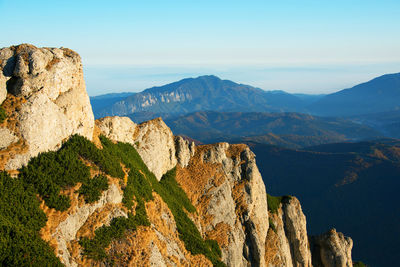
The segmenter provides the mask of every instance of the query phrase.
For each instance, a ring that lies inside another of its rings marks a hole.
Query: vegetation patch
[[[160,195],[171,211],[175,219],[180,238],[184,243],[187,250],[194,254],[203,254],[216,266],[225,266],[220,260],[221,256],[221,251],[218,244],[215,240],[204,240],[197,228],[186,213],[197,211],[175,179],[176,173],[175,168],[165,174],[159,182],[149,170],[133,146],[126,143],[114,143],[103,136],[99,136],[103,149],[99,149],[91,142],[82,136],[74,135],[57,151],[42,153],[30,160],[27,166],[21,168],[17,179],[12,179],[5,173],[1,173],[0,178],[1,187],[0,212],[0,265],[44,265],[48,264],[56,266],[61,264],[49,245],[40,238],[39,231],[46,223],[46,216],[40,209],[37,194],[43,199],[48,207],[63,211],[70,207],[70,200],[67,196],[60,194],[61,190],[75,186],[78,182],[83,183],[78,192],[88,204],[99,200],[102,192],[108,189],[108,180],[103,174],[90,178],[90,167],[85,165],[82,159],[93,163],[104,173],[121,179],[121,185],[125,174],[122,168],[121,163],[129,170],[127,184],[123,186],[123,204],[130,210],[127,217],[119,217],[112,220],[109,226],[103,226],[96,230],[94,239],[82,238],[79,242],[83,249],[84,255],[95,260],[104,260],[107,256],[105,250],[114,239],[122,238],[126,231],[135,231],[138,225],[150,226],[144,203],[153,199],[153,190]],[[135,213],[131,212],[135,204]]]
[[[4,122],[4,121],[7,117],[7,115],[3,107],[0,106],[0,123]]]
[[[5,172],[0,172],[0,266],[63,266],[48,244],[40,238],[39,232],[46,222],[46,216],[40,208],[40,203],[36,197],[36,193],[33,187],[29,186],[25,186],[21,179],[13,179]]]
[[[367,265],[360,261],[356,262],[354,262],[353,265],[353,267],[367,267]]]
[[[285,195],[287,196],[272,196],[269,194],[267,194],[268,211],[272,213],[277,213],[278,210],[280,206],[280,204],[285,202],[291,199],[291,196]]]
[[[277,230],[275,225],[271,218],[269,218],[269,226],[276,234],[277,232]]]
[[[108,182],[107,178],[103,175],[97,175],[83,184],[79,190],[79,194],[84,196],[85,202],[87,203],[91,203],[95,202],[99,200],[102,192],[108,189]]]
[[[217,242],[213,240],[204,240],[194,223],[191,221],[186,212],[196,212],[195,208],[191,203],[187,196],[175,179],[176,173],[175,168],[166,173],[159,182],[155,176],[147,167],[133,146],[126,143],[119,143],[115,144],[103,136],[99,136],[103,147],[103,151],[118,158],[117,162],[122,162],[129,171],[128,182],[124,189],[124,194],[123,203],[130,210],[133,206],[133,199],[137,201],[135,216],[131,215],[126,219],[116,219],[125,221],[126,229],[134,230],[138,225],[149,225],[144,203],[153,199],[152,192],[154,191],[160,195],[163,200],[168,206],[174,216],[180,238],[184,243],[187,250],[194,254],[203,254],[216,266],[225,266],[220,260],[221,256],[221,251]],[[80,242],[84,249],[84,253],[90,257],[96,259],[104,259],[105,255],[104,249],[109,245],[112,239],[119,237],[119,229],[112,230],[111,228],[115,227],[120,224],[112,224],[109,226],[104,226],[97,230],[96,235],[94,239],[90,240],[85,239]],[[103,231],[114,233],[113,238],[104,238],[102,234],[97,238],[97,231],[100,233]],[[110,230],[99,230],[101,229],[110,229]],[[99,239],[104,241],[95,241]]]

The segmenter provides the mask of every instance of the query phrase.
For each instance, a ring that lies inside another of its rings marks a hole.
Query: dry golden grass
[[[12,144],[8,147],[6,149],[0,150],[0,170],[4,170],[5,166],[9,160],[19,154],[25,154],[28,150],[28,146],[25,140],[23,140],[19,131],[17,114],[15,111],[20,109],[22,104],[26,102],[26,99],[22,97],[16,97],[10,94],[7,94],[7,98],[1,105],[8,117],[0,124],[0,127],[8,128],[11,131],[19,138],[18,142]]]
[[[56,64],[60,62],[60,59],[55,57],[52,57],[54,58],[50,61],[48,63],[45,68],[48,72],[55,64]]]

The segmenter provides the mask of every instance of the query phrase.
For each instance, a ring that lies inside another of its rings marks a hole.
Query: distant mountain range
[[[388,74],[374,79],[368,82],[357,85],[349,89],[342,90],[332,94],[327,95],[309,106],[308,109],[315,114],[327,116],[352,116],[357,115],[391,111],[396,110],[400,110],[400,73],[395,74]]]
[[[196,111],[208,110],[221,111],[239,111],[243,112],[258,111],[296,111],[301,110],[307,101],[283,91],[265,91],[261,89],[247,85],[239,84],[210,75],[211,76],[201,76],[197,78],[190,78],[186,79],[159,87],[154,87],[129,96],[119,101],[114,101],[116,98],[110,99],[110,104],[106,107],[97,105],[97,103],[93,103],[94,112],[97,117],[113,115],[125,115],[134,114],[140,112],[150,112],[155,114],[166,113],[179,115]],[[91,98],[97,100],[99,97]]]
[[[297,113],[277,113],[255,112],[224,112],[202,111],[181,116],[177,118],[166,119],[165,121],[175,134],[188,136],[205,143],[210,143],[224,141],[232,142],[255,141],[260,143],[273,144],[286,147],[297,148],[306,146],[350,140],[354,141],[359,140],[375,138],[382,136],[379,132],[367,126],[356,123],[349,120],[337,118],[325,118]]]
[[[384,75],[367,82],[355,86],[349,89],[345,89],[332,94],[324,95],[290,94],[283,91],[265,91],[259,88],[236,83],[228,80],[223,80],[213,75],[185,79],[166,85],[147,89],[139,93],[108,94],[91,98],[92,106],[96,117],[101,117],[113,115],[133,115],[138,114],[139,118],[148,119],[158,115],[175,116],[197,111],[250,112],[299,112],[322,116],[346,117],[367,114],[395,111],[400,110],[400,73]]]
[[[396,266],[398,261],[400,229],[400,211],[397,205],[397,192],[400,187],[400,140],[387,140],[357,142],[361,140],[372,140],[383,136],[400,138],[400,73],[381,76],[370,81],[332,94],[324,95],[291,94],[281,91],[266,91],[252,86],[239,84],[212,76],[185,79],[171,84],[151,88],[139,93],[105,95],[91,98],[92,106],[96,117],[115,115],[129,116],[135,123],[161,116],[176,134],[185,135],[204,143],[224,141],[248,144],[257,156],[257,162],[270,194],[275,195],[293,194],[303,202],[303,209],[308,220],[308,227],[317,233],[334,226],[355,239],[354,258],[364,261],[371,266]]]
[[[283,195],[292,194],[299,198],[302,203],[304,213],[307,217],[308,229],[318,232],[324,231],[333,226],[352,237],[354,241],[353,255],[354,259],[359,259],[371,266],[397,266],[400,247],[400,209],[397,203],[400,184],[400,140],[382,140],[373,142],[345,143],[331,144],[297,150],[286,149],[268,145],[251,142],[247,143],[255,153],[257,157],[257,163],[269,193],[273,195]]]

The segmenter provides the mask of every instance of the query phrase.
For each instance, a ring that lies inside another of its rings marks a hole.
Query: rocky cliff
[[[28,45],[0,49],[0,92],[1,106],[7,116],[0,126],[0,169],[15,173],[16,179],[7,180],[7,175],[0,172],[3,186],[21,181],[32,196],[37,196],[37,206],[45,215],[38,237],[46,241],[62,264],[67,266],[108,265],[134,266],[351,266],[351,254],[352,240],[335,231],[312,239],[311,247],[306,230],[306,220],[297,198],[283,198],[276,209],[272,211],[267,199],[266,189],[255,161],[255,156],[246,145],[222,143],[199,146],[173,134],[160,118],[137,125],[125,117],[105,117],[94,122],[88,97],[85,90],[80,57],[69,49],[39,48]],[[31,225],[21,216],[4,212],[5,220],[0,217],[0,226],[10,218],[24,225]],[[0,263],[16,262],[9,258],[0,256]],[[50,183],[43,186],[41,179]],[[19,250],[11,249],[7,255]],[[5,247],[12,247],[12,240]]]
[[[3,136],[0,140],[0,167],[9,170],[17,169],[28,162],[30,158],[41,152],[58,149],[63,141],[73,134],[79,134],[91,139],[93,134],[94,118],[85,86],[80,56],[71,50],[64,48],[37,48],[31,45],[21,45],[13,47],[0,49],[0,103],[8,117],[0,126],[0,132]]]

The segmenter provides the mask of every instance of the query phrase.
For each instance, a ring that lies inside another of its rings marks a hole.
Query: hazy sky
[[[214,74],[226,79],[257,86],[267,90],[279,89],[294,92],[320,93],[338,90],[386,73],[400,72],[400,0],[337,0],[333,1],[317,0],[246,1],[222,0],[175,1],[171,0],[112,1],[90,0],[50,1],[38,0],[32,1],[0,0],[2,27],[0,42],[1,47],[22,43],[31,43],[37,46],[69,47],[82,55],[87,86],[90,95],[111,92],[140,90],[191,76]]]

